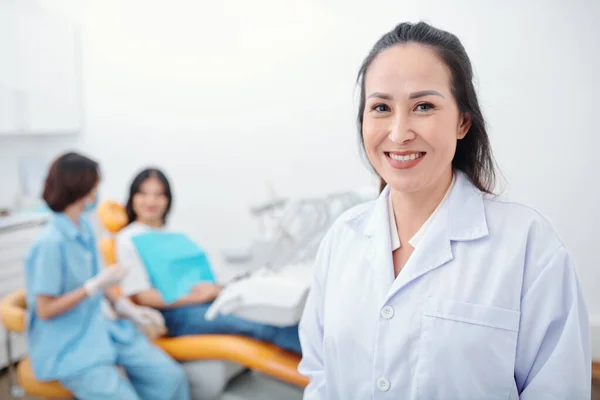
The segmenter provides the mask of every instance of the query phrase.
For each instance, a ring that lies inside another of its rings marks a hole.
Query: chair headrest
[[[128,221],[127,215],[125,209],[122,205],[115,201],[103,201],[98,207],[98,216],[101,223],[106,230],[111,233],[115,233],[121,230],[127,225]]]

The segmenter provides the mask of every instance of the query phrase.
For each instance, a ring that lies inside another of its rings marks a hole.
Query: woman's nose
[[[398,144],[402,144],[406,142],[415,138],[416,134],[410,128],[408,122],[405,117],[400,116],[396,116],[393,121],[389,129],[389,133],[388,138],[394,143]]]

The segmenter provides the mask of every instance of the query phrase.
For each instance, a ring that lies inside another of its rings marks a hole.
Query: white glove
[[[123,297],[118,300],[115,304],[115,310],[120,314],[133,321],[138,328],[143,331],[152,339],[165,334],[166,332],[166,327],[164,319],[161,313],[153,308],[136,305],[127,298]]]
[[[117,315],[110,302],[106,297],[104,297],[101,302],[101,308],[103,315],[107,318],[111,320],[115,320],[117,319]]]
[[[88,296],[92,296],[103,290],[113,286],[120,282],[126,274],[127,270],[120,265],[115,265],[110,267],[105,268],[96,275],[88,280],[84,283],[84,287],[88,295]]]

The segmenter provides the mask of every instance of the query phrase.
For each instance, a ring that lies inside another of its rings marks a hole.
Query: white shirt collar
[[[409,240],[409,244],[414,248],[422,241],[427,229],[434,217],[440,207],[448,196],[455,182],[455,176],[453,173],[452,181],[443,198],[434,211],[413,237]],[[398,235],[391,197],[391,190],[388,196],[388,210],[391,242],[392,246],[392,251],[394,251],[401,247],[400,239]]]

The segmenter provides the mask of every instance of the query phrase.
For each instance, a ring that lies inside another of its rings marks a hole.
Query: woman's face
[[[132,205],[134,213],[137,215],[137,219],[142,222],[151,223],[162,222],[165,213],[168,205],[168,199],[164,191],[164,186],[161,181],[154,177],[150,177],[141,184],[138,192],[133,197]]]
[[[372,165],[379,174],[394,190],[402,192],[415,192],[424,189],[432,189],[447,182],[451,175],[451,164],[455,153],[457,140],[464,138],[471,122],[460,113],[450,88],[450,73],[445,64],[438,58],[433,50],[425,46],[410,43],[391,47],[381,52],[370,65],[365,76],[365,106],[362,132],[366,153]]]
[[[100,182],[96,183],[92,189],[82,200],[84,208],[95,209],[96,206],[98,202],[98,189],[99,183]]]

